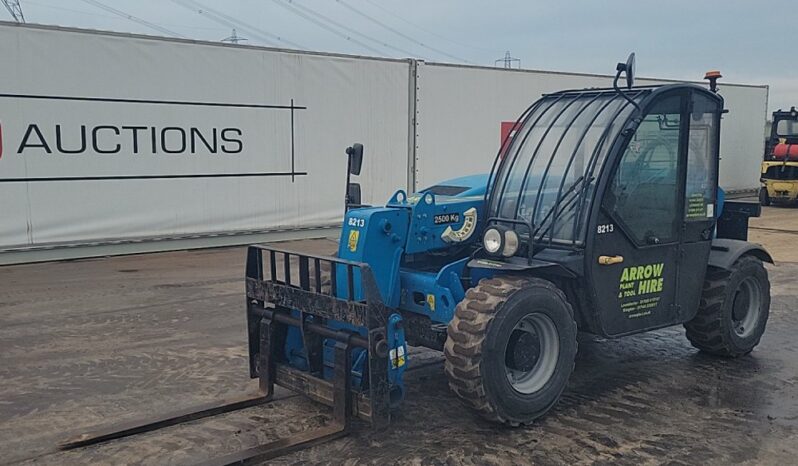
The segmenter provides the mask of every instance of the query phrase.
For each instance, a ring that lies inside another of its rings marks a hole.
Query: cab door
[[[592,223],[592,244],[587,247],[586,268],[600,332],[608,336],[618,336],[681,322],[677,310],[678,274],[683,224],[684,176],[688,129],[686,115],[689,91],[678,90],[661,96],[649,106],[645,116],[632,135],[628,136],[616,159],[607,168],[611,170],[602,195],[595,200],[601,202],[596,218]]]
[[[680,269],[676,307],[681,322],[685,322],[692,319],[698,309],[716,221],[717,186],[719,157],[720,124],[723,102],[717,95],[694,90],[690,94],[688,105],[689,119],[687,123],[689,134],[687,139],[684,200],[684,213],[682,221],[682,234],[680,254]]]

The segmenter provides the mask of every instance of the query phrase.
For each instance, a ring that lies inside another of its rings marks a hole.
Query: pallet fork
[[[260,245],[248,247],[246,270],[246,307],[248,328],[250,378],[259,378],[259,391],[254,394],[188,408],[154,418],[144,418],[89,431],[59,445],[60,450],[79,448],[250,407],[273,401],[275,384],[332,407],[333,418],[331,423],[323,427],[207,461],[208,465],[247,464],[266,460],[347,435],[355,417],[370,422],[376,431],[385,427],[390,423],[390,394],[388,378],[388,360],[387,323],[390,310],[385,307],[371,270],[367,264],[348,261],[332,257],[306,255]],[[308,370],[301,370],[290,366],[285,362],[284,345],[287,331],[290,326],[300,328]],[[364,348],[367,353],[368,390],[354,390],[352,384],[352,353],[355,348]],[[334,374],[331,381],[323,378],[323,348],[325,340],[334,342]],[[358,331],[332,328],[324,325],[328,319],[364,330]],[[330,276],[330,284],[323,287],[322,280],[325,267]],[[264,256],[268,256],[268,279],[264,273]]]

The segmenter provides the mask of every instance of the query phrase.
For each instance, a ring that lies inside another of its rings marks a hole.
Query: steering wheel
[[[630,169],[632,173],[639,174],[645,172],[644,168],[650,161],[651,156],[663,146],[668,153],[670,160],[676,160],[676,149],[670,140],[659,135],[654,138],[647,141],[644,147],[642,147],[638,156]],[[634,183],[629,191],[630,183],[625,183],[619,186],[615,202],[616,206],[622,206],[638,189],[641,185],[648,184],[658,184],[666,177],[665,173],[659,172],[650,175],[645,178],[633,177]]]
[[[639,156],[635,161],[634,167],[634,171],[638,173],[642,173],[646,165],[650,164],[650,158],[659,148],[664,147],[668,154],[670,160],[677,161],[676,153],[676,149],[670,140],[665,138],[660,135],[650,141],[643,147]],[[638,178],[637,186],[648,183],[654,183],[665,178],[666,175],[662,171],[650,175],[647,179]]]

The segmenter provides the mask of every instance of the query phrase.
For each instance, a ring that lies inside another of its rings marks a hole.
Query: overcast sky
[[[638,0],[484,1],[462,0],[169,0],[20,0],[27,22],[160,35],[172,35],[215,41],[230,36],[234,25],[247,44],[391,57],[413,57],[442,62],[463,62],[492,66],[508,49],[524,68],[609,74],[632,51],[636,51],[639,76],[699,80],[707,69],[720,69],[727,82],[770,85],[770,110],[798,105],[798,71],[796,27],[798,0]],[[7,11],[0,7],[0,19],[11,19]]]

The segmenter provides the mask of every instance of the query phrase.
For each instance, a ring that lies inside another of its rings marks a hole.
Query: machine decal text
[[[660,299],[659,295],[663,289],[663,277],[664,263],[653,263],[644,265],[625,267],[622,272],[620,280],[618,298],[622,300],[621,309],[630,319],[650,315],[657,306]]]
[[[363,218],[350,217],[348,220],[348,225],[353,227],[357,227],[361,228],[365,226],[365,219]]]
[[[435,215],[433,221],[434,219],[434,224],[438,225],[440,224],[457,223],[460,221],[460,217],[459,213],[452,213],[448,214],[443,214]]]
[[[614,224],[610,223],[611,224],[598,225],[597,228],[597,234],[613,233],[614,229]]]

